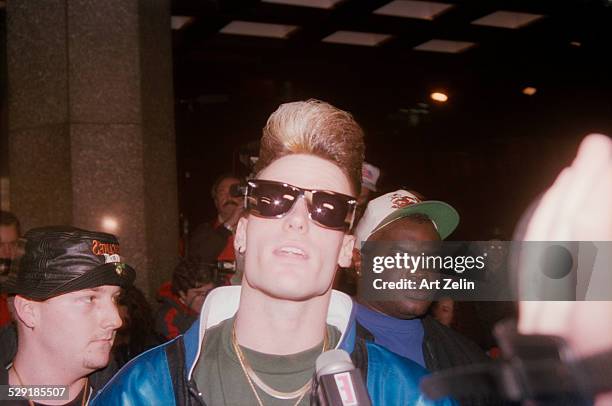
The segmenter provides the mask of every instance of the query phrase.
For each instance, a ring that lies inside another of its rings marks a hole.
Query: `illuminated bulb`
[[[448,100],[448,96],[444,93],[440,92],[435,92],[430,94],[430,96],[432,100],[439,102],[445,102]]]
[[[116,232],[118,228],[119,225],[116,219],[112,217],[104,217],[102,220],[102,226],[105,231],[112,232]]]
[[[582,44],[578,41],[571,41],[570,44],[571,45],[575,47],[580,47]]]
[[[537,89],[533,87],[525,87],[522,92],[524,94],[530,96],[534,95],[537,91]]]

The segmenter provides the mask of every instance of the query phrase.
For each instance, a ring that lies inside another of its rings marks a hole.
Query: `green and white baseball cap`
[[[442,240],[446,239],[458,226],[460,217],[457,211],[450,204],[440,201],[423,201],[413,194],[405,190],[399,190],[388,193],[370,201],[355,231],[356,241],[356,246],[360,247],[362,242],[367,240],[371,235],[395,221],[416,213],[427,215],[432,221]]]

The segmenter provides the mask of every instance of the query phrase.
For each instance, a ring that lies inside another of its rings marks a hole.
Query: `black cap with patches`
[[[133,268],[122,262],[119,256],[119,244],[115,235],[99,232],[89,231],[67,226],[52,226],[32,229],[25,234],[25,253],[19,262],[18,271],[9,277],[5,289],[10,294],[17,294],[35,300],[46,300],[55,296],[80,290],[106,285],[112,285],[125,287],[131,285],[135,278],[135,272]]]

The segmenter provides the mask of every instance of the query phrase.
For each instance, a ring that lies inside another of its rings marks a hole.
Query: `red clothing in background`
[[[11,320],[11,315],[9,311],[7,299],[7,296],[2,294],[1,296],[0,294],[0,328],[10,323],[12,319]]]

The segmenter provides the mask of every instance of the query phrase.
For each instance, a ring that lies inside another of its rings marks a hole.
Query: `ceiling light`
[[[344,0],[262,0],[262,2],[267,3],[280,4],[294,6],[310,7],[315,8],[327,9],[331,9]]]
[[[101,225],[103,230],[109,232],[113,233],[116,232],[119,226],[118,221],[113,217],[105,216],[107,217],[102,218]]]
[[[525,87],[522,91],[523,94],[530,96],[534,95],[537,91],[538,90],[534,87],[533,87],[527,86],[529,87]]]
[[[255,22],[241,21],[236,20],[231,22],[220,30],[221,33],[226,34],[241,35],[265,37],[286,39],[292,32],[299,27],[292,25],[271,24]]]
[[[428,20],[432,20],[439,15],[454,7],[450,4],[424,1],[402,0],[395,0],[381,7],[374,11],[374,14],[398,17],[423,19]]]
[[[343,31],[338,31],[326,37],[322,40],[323,42],[343,44],[369,46],[377,46],[392,38],[392,36],[388,34],[371,33],[367,32]]]
[[[448,96],[445,93],[441,92],[434,92],[430,94],[430,98],[435,101],[443,103],[447,101],[448,100]]]
[[[582,43],[578,41],[571,41],[570,44],[571,45],[575,47],[581,47]]]
[[[544,17],[543,15],[527,13],[503,11],[498,11],[473,21],[471,24],[491,27],[515,29],[521,28],[538,20]]]
[[[434,39],[426,42],[415,47],[414,46],[414,50],[423,51],[437,52],[450,53],[460,53],[465,51],[477,44],[471,42],[461,41],[439,40]]]

